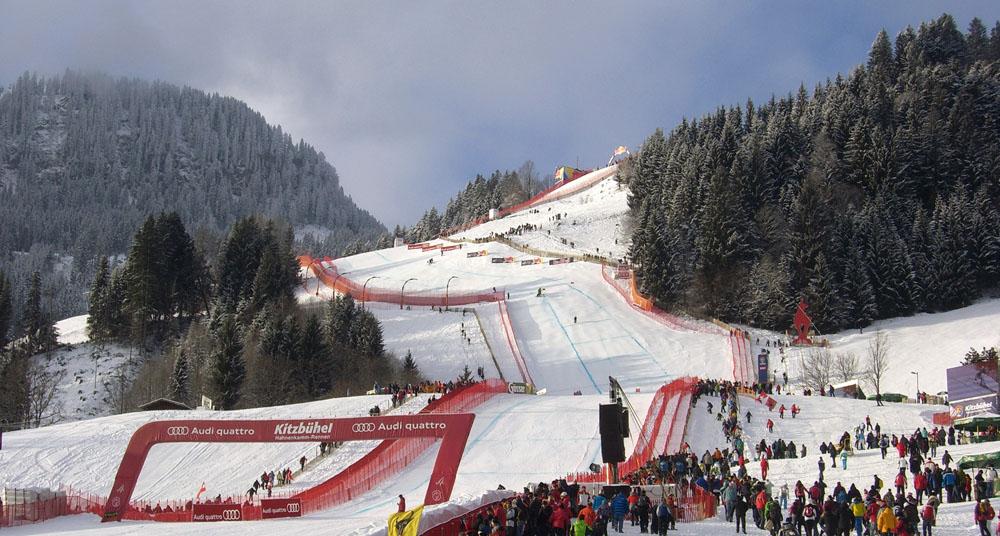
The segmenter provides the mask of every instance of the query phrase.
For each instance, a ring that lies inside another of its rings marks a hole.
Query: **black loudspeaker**
[[[615,437],[601,436],[602,460],[605,463],[620,463],[625,461],[624,439],[620,436]]]
[[[628,408],[622,408],[620,418],[620,431],[622,436],[627,438],[630,434]]]
[[[610,436],[621,436],[621,406],[617,404],[601,404],[599,407],[599,428],[601,437]]]
[[[603,404],[599,406],[599,428],[601,437],[602,459],[604,463],[619,463],[625,461],[625,457],[624,444],[621,427],[621,406],[617,404]]]

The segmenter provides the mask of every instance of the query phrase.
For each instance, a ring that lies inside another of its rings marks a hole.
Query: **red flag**
[[[206,488],[204,482],[203,482],[195,497],[195,501],[199,500],[200,496],[206,491]]]

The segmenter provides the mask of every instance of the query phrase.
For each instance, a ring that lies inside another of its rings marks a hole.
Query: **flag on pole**
[[[195,497],[195,501],[199,500],[200,496],[206,491],[206,488],[204,482],[203,482],[200,487]]]
[[[613,155],[618,156],[622,154],[627,154],[628,150],[626,146],[622,145],[623,146],[618,146],[615,150]]]
[[[419,523],[422,515],[423,504],[413,509],[403,512],[396,513],[390,516],[388,520],[388,536],[418,536]]]

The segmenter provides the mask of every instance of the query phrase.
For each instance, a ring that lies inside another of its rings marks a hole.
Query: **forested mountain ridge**
[[[884,31],[877,35],[866,63],[845,75],[759,106],[748,100],[745,106],[722,107],[698,120],[685,120],[666,136],[659,130],[646,140],[640,152],[621,167],[621,179],[630,185],[629,207],[636,224],[631,255],[641,277],[641,288],[663,306],[781,330],[787,328],[797,300],[804,297],[820,331],[864,326],[876,319],[961,307],[997,287],[1000,273],[1000,22],[989,29],[975,18],[963,34],[951,16],[947,15],[899,33],[893,42]]]
[[[336,171],[315,148],[293,139],[238,99],[169,84],[70,71],[48,79],[25,73],[0,96],[0,229],[0,252],[29,250],[34,244],[46,243],[63,252],[124,253],[133,232],[151,212],[176,211],[191,229],[220,233],[240,217],[255,214],[279,218],[297,226],[312,224],[330,229],[341,247],[357,239],[373,240],[385,230],[373,216],[357,207],[342,189]]]
[[[50,79],[26,73],[0,92],[0,274],[10,280],[14,315],[12,329],[17,333],[32,273],[40,272],[44,307],[54,319],[80,314],[86,307],[85,288],[91,283],[101,255],[123,255],[128,249],[133,232],[152,213],[176,212],[192,234],[206,259],[212,263],[226,228],[244,217],[256,215],[323,231],[318,238],[306,234],[302,247],[318,255],[338,255],[354,243],[356,249],[373,242],[386,231],[372,215],[357,207],[341,186],[335,169],[312,147],[291,137],[240,100],[169,84],[70,71]]]

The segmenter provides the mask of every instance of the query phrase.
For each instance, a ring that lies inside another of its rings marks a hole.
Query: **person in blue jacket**
[[[623,492],[619,492],[611,502],[611,506],[613,517],[613,529],[619,533],[623,533],[623,527],[625,514],[628,512],[628,500]]]

